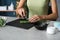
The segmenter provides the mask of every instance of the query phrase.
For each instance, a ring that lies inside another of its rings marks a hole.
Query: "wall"
[[[59,18],[56,20],[60,21],[60,0],[57,0],[58,10],[58,12]]]

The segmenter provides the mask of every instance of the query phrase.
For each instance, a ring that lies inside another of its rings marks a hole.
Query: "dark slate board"
[[[25,29],[31,29],[29,28],[33,27],[33,23],[28,22],[26,23],[20,23],[20,21],[25,21],[23,20],[27,21],[29,20],[23,19],[19,19],[6,23],[6,25],[17,27]]]

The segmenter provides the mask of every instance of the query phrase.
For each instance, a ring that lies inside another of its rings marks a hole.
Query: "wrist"
[[[42,15],[41,18],[43,20],[47,20],[47,15]]]
[[[24,7],[22,7],[17,7],[17,9],[20,9]]]

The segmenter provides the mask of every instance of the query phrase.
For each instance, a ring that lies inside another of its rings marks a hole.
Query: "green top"
[[[29,18],[36,14],[37,15],[44,15],[48,13],[48,6],[49,0],[27,0],[27,4],[29,11]]]

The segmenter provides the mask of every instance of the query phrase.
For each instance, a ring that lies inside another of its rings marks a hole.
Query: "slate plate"
[[[19,19],[6,23],[6,25],[17,27],[27,29],[31,29],[29,28],[33,27],[33,23],[28,22],[28,20],[24,19]],[[23,21],[24,21],[24,22],[23,23]]]

